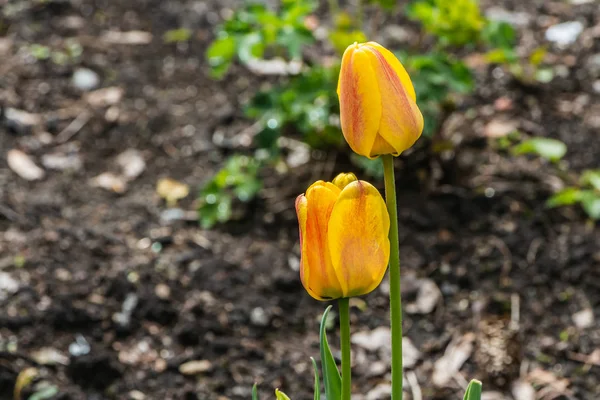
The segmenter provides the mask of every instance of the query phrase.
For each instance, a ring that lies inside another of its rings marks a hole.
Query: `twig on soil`
[[[406,372],[406,377],[410,387],[411,388],[412,400],[422,400],[422,392],[416,375],[414,371],[410,371]]]
[[[10,221],[15,222],[22,222],[24,221],[23,217],[14,211],[9,207],[2,204],[0,204],[0,215],[2,215],[7,219]]]
[[[26,354],[22,352],[16,352],[0,351],[0,360],[2,359],[14,361],[14,360],[19,359],[23,360],[31,364],[36,366],[40,366],[41,364]]]
[[[74,136],[88,123],[92,116],[89,111],[82,111],[71,123],[56,136],[56,142],[59,144],[63,144],[68,141]]]
[[[526,255],[526,260],[529,265],[533,265],[535,262],[537,255],[539,249],[543,243],[543,240],[540,238],[536,238],[532,240]]]
[[[515,330],[515,331],[519,329],[520,319],[520,298],[518,294],[517,293],[513,293],[512,295],[511,293],[511,314],[510,329]]]
[[[459,386],[465,391],[468,385],[468,381],[464,378],[464,376],[458,372],[452,376]]]
[[[496,236],[492,236],[492,240],[491,241],[494,246],[501,252],[504,258],[501,273],[501,284],[504,285],[508,283],[508,276],[512,268],[512,255],[508,247],[503,240]]]
[[[254,137],[259,134],[264,126],[264,122],[262,120],[258,120],[253,124],[245,128],[234,136],[231,140],[231,142],[240,146],[247,147],[251,147]]]
[[[572,352],[568,352],[568,358],[572,360],[580,362],[585,364],[584,367],[584,371],[586,372],[593,366],[600,366],[600,349],[596,349],[590,355]]]

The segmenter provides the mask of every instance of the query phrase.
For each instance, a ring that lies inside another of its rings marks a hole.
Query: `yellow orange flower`
[[[341,125],[344,137],[355,153],[371,158],[384,154],[398,155],[412,146],[421,135],[423,128],[423,117],[416,103],[416,94],[409,76],[400,62],[391,52],[375,42],[360,44],[356,43],[348,47],[344,53],[337,90],[340,102]]]
[[[300,276],[303,285],[310,295],[317,300],[327,300],[345,297],[357,296],[369,293],[379,285],[387,268],[390,252],[390,243],[388,237],[390,222],[385,202],[376,188],[366,181],[356,180],[355,174],[340,174],[333,182],[317,181],[308,188],[305,194],[300,195],[296,200],[296,208],[300,229],[301,257]]]

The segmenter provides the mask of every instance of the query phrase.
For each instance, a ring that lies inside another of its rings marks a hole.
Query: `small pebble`
[[[267,314],[263,308],[261,307],[256,307],[251,311],[250,318],[252,324],[256,326],[264,327],[269,325],[269,318]]]
[[[545,37],[548,41],[555,43],[560,46],[567,46],[574,43],[582,32],[584,28],[583,24],[578,21],[571,21],[554,25],[550,27],[546,30]]]
[[[90,69],[84,68],[77,68],[74,73],[72,79],[74,86],[83,91],[86,91],[94,89],[100,84],[100,79],[97,73]]]
[[[77,334],[75,341],[69,345],[69,352],[72,356],[77,357],[81,356],[86,355],[90,352],[91,348],[89,344],[85,338],[81,334]]]
[[[212,363],[208,360],[192,360],[194,361],[189,361],[180,365],[179,368],[180,373],[184,375],[197,375],[206,372],[210,371],[212,368]]]
[[[164,300],[169,298],[171,293],[169,286],[163,283],[159,283],[155,288],[155,293],[159,298]]]

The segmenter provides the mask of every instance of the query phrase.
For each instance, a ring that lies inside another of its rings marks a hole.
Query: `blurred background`
[[[459,399],[469,377],[483,380],[487,399],[593,399],[600,393],[600,233],[600,1],[590,0],[452,0],[249,1],[217,0],[0,0],[0,399],[248,399],[253,382],[258,382],[263,398],[272,398],[276,386],[296,400],[312,399],[311,356],[318,356],[318,322],[325,305],[310,298],[300,284],[298,234],[293,199],[317,179],[331,180],[340,171],[350,171],[382,188],[382,164],[352,155],[340,134],[336,86],[341,53],[350,43],[374,40],[394,51],[410,73],[427,125],[420,141],[396,160],[405,320],[406,399]],[[389,399],[388,286],[385,280],[379,290],[351,302],[356,400]]]

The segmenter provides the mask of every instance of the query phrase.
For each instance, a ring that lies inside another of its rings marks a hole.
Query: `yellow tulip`
[[[412,146],[421,135],[423,128],[423,117],[416,103],[416,94],[409,76],[400,62],[391,52],[375,42],[361,44],[355,43],[347,48],[343,55],[337,92],[339,97],[341,124],[344,137],[355,153],[371,158],[386,154],[398,155]]]
[[[332,182],[317,181],[308,188],[305,194],[300,195],[296,200],[296,208],[300,229],[301,257],[300,275],[303,286],[312,297],[318,300],[326,300],[363,295],[369,293],[379,285],[387,268],[390,252],[390,243],[388,236],[390,225],[389,215],[384,201],[378,190],[368,182],[356,179],[355,174],[341,174]]]

